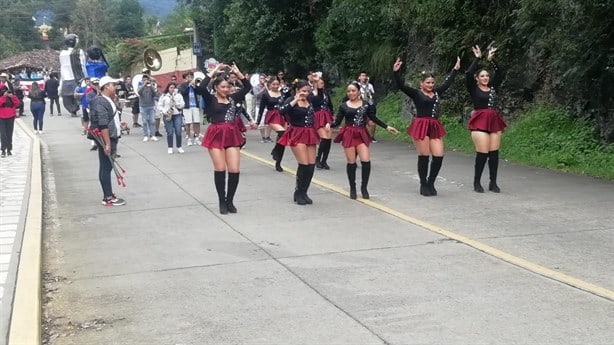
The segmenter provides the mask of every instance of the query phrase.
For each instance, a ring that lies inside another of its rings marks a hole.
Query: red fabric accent
[[[270,109],[272,110],[267,110],[265,117],[265,123],[266,125],[271,124],[278,124],[282,126],[286,126],[286,121],[282,114],[281,114],[279,110],[275,109]]]
[[[316,130],[326,126],[326,124],[331,123],[333,120],[333,115],[331,111],[327,109],[321,109],[314,112],[314,127]]]
[[[428,117],[415,117],[407,128],[406,133],[414,139],[419,140],[424,140],[427,136],[431,139],[438,139],[442,138],[446,135],[446,131],[441,123],[438,118]]]
[[[312,127],[299,127],[289,126],[288,128],[280,139],[279,144],[286,146],[295,146],[298,144],[315,145],[319,143],[320,139],[318,135],[316,130]]]
[[[476,130],[485,131],[491,133],[495,133],[500,131],[504,131],[507,126],[505,122],[499,113],[493,109],[477,109],[472,112],[472,115],[469,121],[468,128],[470,130]]]
[[[341,143],[344,148],[356,147],[361,144],[366,144],[368,147],[372,141],[372,138],[367,131],[366,127],[362,126],[356,127],[347,125],[342,127],[342,128],[334,139],[334,143]]]
[[[217,123],[209,125],[209,126],[201,144],[204,147],[209,148],[224,149],[230,147],[240,147],[244,143],[244,139],[239,129],[236,124],[230,124],[225,122],[223,123]]]

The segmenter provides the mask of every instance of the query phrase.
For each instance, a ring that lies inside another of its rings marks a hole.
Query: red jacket
[[[8,119],[16,117],[16,109],[20,106],[20,102],[17,96],[13,95],[9,98],[8,96],[4,95],[0,97],[0,119]],[[12,105],[8,105],[4,104],[8,101],[12,101]]]

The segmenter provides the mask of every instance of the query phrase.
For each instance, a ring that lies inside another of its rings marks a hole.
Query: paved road
[[[164,141],[143,143],[138,132],[124,137],[119,149],[127,174],[127,188],[114,187],[117,195],[127,200],[127,206],[106,209],[100,205],[101,192],[97,179],[97,158],[80,134],[77,118],[49,118],[43,139],[47,146],[46,160],[52,174],[48,176],[45,229],[45,320],[50,344],[532,344],[614,344],[614,303],[604,296],[614,291],[614,182],[504,163],[500,166],[502,194],[471,192],[472,157],[449,152],[444,162],[436,198],[419,196],[415,152],[402,143],[380,142],[372,146],[371,202],[353,201],[336,191],[346,191],[345,165],[339,145],[334,146],[330,161],[331,171],[317,171],[311,193],[315,205],[298,207],[291,202],[294,180],[292,174],[275,172],[267,159],[272,144],[260,144],[253,131],[242,159],[242,174],[236,202],[239,214],[219,216],[210,160],[202,147],[186,147],[186,154],[167,155]],[[296,168],[291,154],[286,153],[285,167]]]
[[[13,142],[13,155],[6,158],[0,159],[0,282],[0,344],[5,344],[7,335],[12,307],[19,256],[24,227],[24,218],[27,208],[29,184],[29,176],[32,139],[15,123]],[[21,119],[28,122],[31,116]]]

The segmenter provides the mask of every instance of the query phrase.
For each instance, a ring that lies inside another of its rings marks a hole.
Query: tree
[[[112,24],[113,37],[126,38],[130,38],[141,37],[145,35],[145,28],[143,18],[144,10],[140,3],[136,0],[121,0],[113,2],[109,15],[113,17]]]
[[[98,1],[82,0],[78,0],[75,8],[71,16],[74,32],[79,36],[82,47],[88,47],[92,45],[102,46],[103,42],[111,35],[109,16],[104,12],[107,7],[107,0]]]

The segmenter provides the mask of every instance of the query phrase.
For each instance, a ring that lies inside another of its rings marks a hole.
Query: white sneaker
[[[34,130],[34,134],[38,134],[38,130]]]
[[[181,154],[185,153],[184,149],[181,147],[179,147],[178,150],[179,153]]]
[[[188,146],[192,146],[193,145],[192,140],[188,138],[187,140],[187,144]]]
[[[143,137],[143,142],[146,142],[150,139],[148,137]]]
[[[168,148],[167,152],[169,153],[167,154],[173,154],[173,149],[172,148]],[[179,152],[181,152],[180,150]]]
[[[150,138],[152,141],[156,141],[156,142],[160,140],[155,136],[153,136]]]
[[[39,134],[43,134],[43,130],[39,130],[38,133]]]

